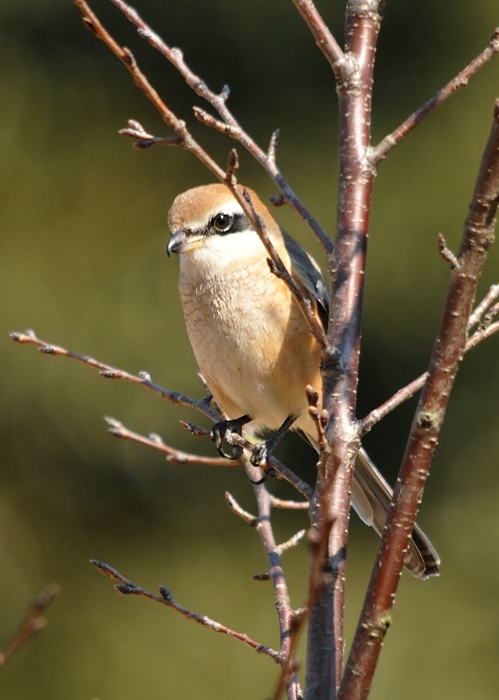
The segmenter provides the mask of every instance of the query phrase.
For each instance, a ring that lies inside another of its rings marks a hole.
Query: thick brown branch
[[[351,0],[347,4],[345,33],[348,68],[337,88],[340,112],[340,176],[335,249],[328,259],[328,269],[333,285],[328,335],[336,353],[322,367],[324,406],[329,418],[326,433],[327,442],[331,447],[324,470],[320,471],[315,506],[312,510],[313,531],[318,537],[328,539],[327,559],[311,566],[310,589],[317,589],[312,577],[316,575],[323,588],[310,612],[307,663],[306,700],[322,697],[334,697],[341,678],[344,641],[343,623],[346,568],[346,547],[354,457],[359,445],[356,405],[365,268],[372,188],[375,172],[369,160],[371,100],[375,52],[380,23],[377,0],[367,0],[362,3]],[[322,555],[321,547],[312,548],[312,558]]]
[[[436,446],[456,373],[466,345],[468,321],[477,284],[488,251],[492,243],[499,199],[499,100],[495,106],[492,126],[482,159],[472,200],[466,221],[456,269],[452,270],[446,301],[429,368],[428,375],[416,412],[382,539],[341,688],[339,698],[367,698],[391,612],[403,565],[405,552]]]

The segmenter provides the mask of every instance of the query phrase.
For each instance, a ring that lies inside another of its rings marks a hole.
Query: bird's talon
[[[210,432],[210,439],[214,442],[217,452],[222,457],[234,461],[240,459],[243,453],[243,448],[239,445],[234,445],[232,441],[232,434],[241,435],[242,426],[250,419],[244,415],[242,418],[233,420],[222,420],[214,424]],[[230,455],[225,452],[221,445],[223,441],[227,442],[232,448],[232,454]]]
[[[233,450],[232,454],[230,454],[226,453],[220,445],[216,445],[216,449],[218,453],[221,457],[229,460],[234,461],[240,458],[241,454],[238,448],[234,447]]]
[[[262,443],[254,448],[254,449],[250,459],[251,466],[260,467],[262,470],[267,471],[267,466],[268,452],[267,443]]]

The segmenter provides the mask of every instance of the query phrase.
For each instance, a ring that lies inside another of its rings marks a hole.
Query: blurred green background
[[[48,614],[50,627],[19,653],[0,675],[0,696],[8,700],[128,700],[139,698],[269,698],[278,674],[274,664],[237,642],[213,633],[145,600],[121,598],[87,560],[104,559],[147,588],[168,585],[180,602],[274,646],[278,643],[270,584],[251,582],[251,575],[267,569],[256,534],[229,513],[222,494],[229,489],[247,509],[253,507],[252,491],[242,470],[169,466],[157,452],[109,438],[101,416],[112,415],[139,432],[158,431],[167,441],[188,450],[214,450],[183,432],[178,419],[202,421],[195,413],[174,408],[134,386],[104,380],[88,368],[13,344],[7,333],[33,327],[40,337],[131,371],[148,370],[160,385],[202,397],[176,294],[177,261],[166,259],[167,210],[177,192],[212,180],[192,156],[175,149],[138,152],[116,132],[134,117],[155,134],[166,133],[160,120],[118,61],[81,24],[80,16],[69,0],[3,0],[1,7],[1,248],[0,263],[2,396],[0,498],[0,648],[8,641],[31,599],[48,582],[59,581],[63,592]],[[424,584],[404,576],[372,695],[374,699],[469,697],[478,700],[496,697],[499,636],[498,375],[498,337],[468,354],[457,381],[420,517],[443,557],[442,577]],[[499,85],[497,58],[395,150],[381,168],[375,186],[366,295],[359,415],[363,415],[425,369],[447,284],[448,269],[436,252],[437,233],[443,231],[451,248],[457,248]],[[230,105],[243,124],[263,145],[280,126],[279,162],[286,177],[330,233],[334,230],[337,133],[335,93],[330,70],[291,3],[266,1],[136,0],[137,9],[170,44],[183,47],[188,62],[215,89],[231,85]],[[496,0],[441,2],[410,0],[388,4],[379,44],[374,103],[374,142],[378,141],[484,48],[499,18]],[[97,0],[92,4],[120,40],[130,46],[162,95],[223,164],[232,143],[194,123],[189,105],[198,103],[174,69],[139,38],[110,2]],[[365,442],[374,459],[394,480],[415,401],[384,421]],[[348,627],[353,632],[377,539],[353,520],[349,554]],[[295,606],[305,603],[308,552],[304,544],[284,557]],[[306,478],[312,481],[314,457],[290,436],[280,454]],[[266,196],[276,190],[243,152],[240,178]],[[278,219],[318,257],[321,253],[300,220],[281,208]],[[276,533],[284,540],[307,523],[304,514],[275,513]],[[341,38],[343,3],[317,3]],[[482,295],[499,277],[497,247],[491,254],[480,286]],[[273,492],[290,495],[278,482]]]

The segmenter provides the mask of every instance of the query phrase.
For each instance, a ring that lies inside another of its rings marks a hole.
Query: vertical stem
[[[274,591],[275,607],[278,615],[280,636],[280,664],[283,675],[281,683],[286,689],[287,700],[298,700],[299,694],[299,685],[295,670],[294,651],[292,636],[292,628],[294,617],[294,613],[291,606],[289,593],[282,565],[280,553],[274,535],[271,518],[271,499],[269,493],[263,484],[255,484],[254,489],[258,507],[258,523],[256,527],[264,546],[267,555],[269,566],[269,572],[272,580]],[[260,474],[259,470],[247,464],[247,473],[255,483]]]
[[[335,698],[342,673],[344,638],[344,605],[347,535],[354,460],[359,441],[356,408],[364,276],[372,186],[375,171],[369,160],[372,82],[376,43],[379,30],[378,0],[350,0],[347,5],[346,26],[346,48],[343,79],[337,81],[340,115],[339,195],[335,249],[328,259],[328,267],[333,283],[329,334],[334,350],[331,356],[323,359],[324,408],[328,411],[327,442],[333,448],[319,476],[317,491],[318,504],[312,522],[327,538],[327,559],[323,568],[323,584],[316,602],[310,613],[308,645],[306,698]]]

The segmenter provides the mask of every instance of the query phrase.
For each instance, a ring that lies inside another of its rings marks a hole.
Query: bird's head
[[[175,253],[183,254],[204,248],[225,253],[232,248],[234,252],[248,250],[248,245],[257,246],[261,253],[263,245],[241,206],[226,186],[222,184],[212,184],[191,189],[177,196],[169,212],[168,221],[172,235],[167,248],[168,254]],[[277,241],[281,236],[279,227],[266,207],[252,190],[246,188],[256,213],[263,223],[270,237]],[[242,192],[243,187],[239,186]]]

